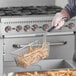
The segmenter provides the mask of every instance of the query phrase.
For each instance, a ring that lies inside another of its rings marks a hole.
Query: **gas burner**
[[[4,11],[0,11],[0,16],[4,16],[5,14],[5,12]]]
[[[0,16],[18,16],[31,15],[44,15],[47,14],[45,15],[51,14],[55,14],[57,12],[61,11],[62,8],[55,6],[28,6],[26,7],[12,7],[0,8]]]
[[[22,15],[31,15],[33,13],[29,10],[22,10]]]

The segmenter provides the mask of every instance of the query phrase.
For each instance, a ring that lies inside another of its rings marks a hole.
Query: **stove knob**
[[[34,32],[37,28],[38,30],[38,25],[34,24],[36,25],[32,25],[32,29]]]
[[[48,24],[44,24],[42,28],[43,28],[44,31],[48,30],[49,27]]]
[[[75,28],[75,24],[74,23],[70,23],[68,27],[70,29],[74,29]]]
[[[18,25],[16,28],[16,31],[19,32],[22,30],[22,26]]]
[[[25,25],[24,27],[24,31],[29,31],[30,30],[30,26],[29,25]]]
[[[11,27],[10,26],[6,26],[5,29],[6,33],[7,32],[11,31]]]

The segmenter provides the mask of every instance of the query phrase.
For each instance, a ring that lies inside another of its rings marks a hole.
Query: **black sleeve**
[[[76,16],[76,0],[68,0],[68,4],[66,5],[64,9],[69,13],[70,17],[72,17]]]

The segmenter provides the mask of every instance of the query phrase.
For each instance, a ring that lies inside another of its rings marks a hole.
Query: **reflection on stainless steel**
[[[69,68],[69,69],[72,68],[72,65],[70,63],[68,63],[68,61],[65,60],[62,60],[60,59],[60,60],[58,59],[58,60],[55,60],[55,59],[54,60],[43,60],[43,61],[41,61],[37,64],[40,65],[42,69],[46,70],[47,69],[47,70],[50,70],[50,69],[66,69]],[[46,65],[46,64],[48,64]],[[45,64],[44,63],[45,63]],[[44,65],[43,64],[44,64]]]

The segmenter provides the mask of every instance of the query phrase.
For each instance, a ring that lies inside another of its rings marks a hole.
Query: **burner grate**
[[[55,14],[57,12],[61,11],[62,8],[61,8],[57,6],[30,6],[26,7],[12,7],[0,8],[0,16],[17,16],[30,15],[44,15],[47,14],[45,15],[50,14]]]

